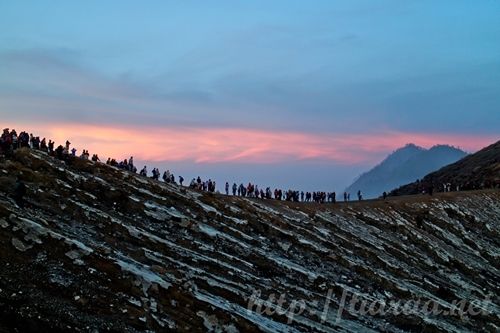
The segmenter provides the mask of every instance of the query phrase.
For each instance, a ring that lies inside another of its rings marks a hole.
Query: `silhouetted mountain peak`
[[[406,145],[402,147],[397,149],[392,153],[389,156],[396,154],[406,153],[411,152],[411,153],[416,152],[424,151],[425,149],[425,148],[418,146],[412,143],[407,143]]]
[[[422,150],[423,148],[413,143],[408,143],[403,147],[398,149],[398,150],[405,149],[417,149]]]
[[[385,170],[390,170],[402,163],[406,161],[416,154],[417,154],[425,150],[425,149],[416,145],[412,143],[408,143],[403,147],[397,149],[393,152],[385,159],[379,164],[375,167]]]
[[[443,167],[434,172],[428,174],[422,178],[420,182],[413,182],[392,191],[392,195],[414,194],[419,193],[423,190],[432,187],[437,189],[444,183],[449,183],[460,188],[469,190],[493,187],[498,187],[500,184],[500,141],[497,142],[452,164]],[[438,148],[434,147],[429,150],[446,150],[450,155],[460,150],[458,148],[447,146]]]
[[[441,144],[440,144],[438,145],[433,146],[429,149],[428,150],[429,152],[434,151],[441,151],[458,152],[464,152],[464,151],[457,147],[451,145]]]
[[[397,149],[379,164],[369,171],[363,174],[355,180],[353,184],[345,190],[354,193],[360,190],[364,193],[367,198],[379,196],[383,192],[413,181],[422,177],[428,173],[437,170],[446,165],[455,162],[467,155],[465,152],[453,146],[440,144],[428,149],[423,148],[412,143],[409,143],[404,146]]]

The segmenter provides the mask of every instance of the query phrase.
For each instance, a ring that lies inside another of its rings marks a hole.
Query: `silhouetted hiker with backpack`
[[[64,159],[63,158],[63,153],[64,147],[61,145],[59,145],[56,149],[55,151],[56,153],[57,158],[60,160]]]
[[[43,150],[41,151],[47,152],[47,145],[46,140],[44,137],[40,143],[40,150]],[[20,139],[19,140],[22,138],[20,137],[19,137]]]

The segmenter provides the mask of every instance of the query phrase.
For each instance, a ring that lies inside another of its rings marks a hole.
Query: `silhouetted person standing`
[[[64,159],[63,158],[63,153],[64,147],[61,145],[59,145],[55,151],[56,153],[57,158],[60,160]]]

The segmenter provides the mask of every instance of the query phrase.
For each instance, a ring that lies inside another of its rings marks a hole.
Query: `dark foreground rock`
[[[0,161],[0,332],[141,332],[145,331],[228,332],[268,331],[273,332],[455,332],[459,331],[496,332],[500,326],[499,296],[500,216],[500,193],[494,190],[443,194],[432,197],[402,197],[384,201],[321,205],[255,200],[200,193],[150,180],[104,165],[78,160],[63,163],[38,152],[21,150],[12,159]],[[26,208],[18,207],[11,196],[17,174],[27,184]],[[415,311],[391,311],[375,314],[375,307],[385,303],[413,304],[419,302]],[[425,302],[451,314],[430,315],[422,309]],[[373,315],[359,308],[363,300],[372,307]],[[472,314],[453,307],[457,306],[476,311]]]

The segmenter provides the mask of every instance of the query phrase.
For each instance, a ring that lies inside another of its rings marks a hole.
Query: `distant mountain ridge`
[[[374,198],[380,196],[384,191],[388,192],[393,189],[417,180],[431,172],[439,169],[446,165],[456,162],[467,155],[467,153],[455,147],[447,145],[436,145],[429,149],[422,148],[414,144],[410,143],[392,153],[379,164],[355,180],[345,191],[355,194],[359,189],[365,198]]]
[[[416,194],[432,186],[437,191],[441,190],[442,184],[451,184],[453,191],[457,186],[463,190],[471,190],[487,188],[498,188],[500,185],[500,141],[497,142],[485,148],[458,161],[429,174],[422,178],[420,182],[413,182],[391,191],[391,195],[405,195]]]

